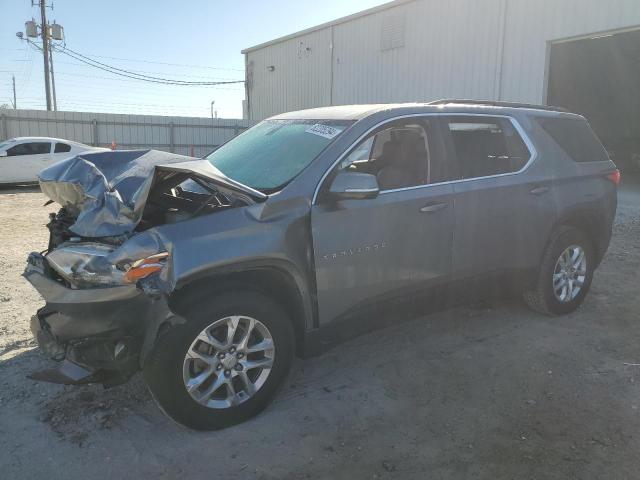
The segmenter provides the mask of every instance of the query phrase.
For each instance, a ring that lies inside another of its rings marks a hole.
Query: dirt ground
[[[566,318],[547,318],[531,312],[517,300],[449,310],[362,336],[309,361],[297,361],[288,384],[265,413],[246,423],[220,432],[198,433],[182,429],[161,415],[138,377],[128,384],[108,390],[98,386],[67,387],[38,383],[25,378],[26,373],[51,364],[39,354],[28,330],[29,318],[42,302],[37,293],[20,277],[27,252],[45,248],[47,212],[43,195],[33,190],[0,191],[0,377],[0,478],[95,479],[101,478],[352,479],[604,479],[640,479],[640,181],[622,188],[613,242],[583,308]]]

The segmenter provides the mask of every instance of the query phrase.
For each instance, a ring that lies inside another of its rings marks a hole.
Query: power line
[[[175,105],[183,106],[199,101],[203,98],[209,98],[208,93],[195,91],[192,95],[193,90],[176,89],[171,86],[158,85],[156,89],[167,89],[169,90],[160,92],[155,89],[149,89],[145,83],[128,85],[124,88],[116,82],[102,86],[95,82],[90,82],[111,100],[107,103],[113,103],[117,101],[141,104],[156,104],[161,103],[168,106]],[[87,80],[75,79],[73,74],[67,74],[63,72],[58,72],[57,85],[63,93],[66,100],[81,103],[95,103],[97,97],[91,97],[91,92],[83,90],[87,87]],[[242,89],[220,86],[222,87],[200,87],[214,90],[215,92],[224,91],[230,98],[239,99],[243,93]],[[21,91],[20,98],[26,101],[41,100],[42,96],[33,88]],[[117,81],[135,82],[131,80],[118,78]],[[10,91],[10,79],[6,86],[6,92]],[[85,77],[101,79],[106,77],[90,76]],[[81,92],[88,94],[84,96]]]
[[[125,78],[114,78],[95,75],[91,75],[83,74],[72,72],[56,72],[56,75],[63,75],[73,77],[86,78],[90,78],[131,83],[138,83],[134,80],[130,80]],[[220,88],[220,85],[224,86],[229,84],[216,84],[212,85],[205,85],[202,87],[213,87],[220,90],[225,88]],[[237,87],[233,88],[226,88],[229,90],[239,91],[243,91],[243,87]],[[149,87],[138,85],[137,89],[138,88],[144,89]],[[166,86],[173,86],[171,83]]]
[[[28,63],[25,62],[21,71],[21,74],[19,82],[21,86],[21,88],[26,89],[30,85],[32,70],[33,72],[34,58],[34,50],[29,48],[25,48],[25,52],[24,57]]]
[[[107,68],[128,74],[133,75],[152,80],[163,81],[171,83],[190,84],[221,84],[244,83],[244,80],[238,80],[215,82],[187,81],[184,80],[168,79],[160,77],[151,76],[140,73],[111,66],[93,59],[77,52],[65,46],[65,50],[66,50],[82,58]]]
[[[62,48],[54,47],[57,52],[64,54],[78,61],[110,73],[132,79],[154,83],[188,86],[209,86],[214,85],[237,84],[244,83],[244,80],[207,82],[201,81],[190,81],[171,79],[142,74],[112,66],[83,55],[67,47]]]
[[[188,107],[177,109],[169,109],[160,107],[128,106],[123,106],[119,108],[107,108],[97,105],[91,105],[87,106],[80,104],[76,104],[68,102],[60,102],[60,111],[68,111],[92,113],[106,113],[117,114],[140,115],[160,115],[190,117],[208,117],[206,107],[202,108]],[[43,102],[31,102],[25,104],[23,108],[30,109],[36,109],[42,106]],[[81,110],[77,107],[86,107]]]
[[[118,57],[108,56],[93,54],[92,57],[104,58],[116,60],[127,61],[139,63],[157,64],[159,65],[176,66],[192,68],[208,69],[229,71],[233,71],[244,72],[244,69],[217,67],[200,65],[188,64],[172,63],[156,61],[147,60],[133,59]]]
[[[76,100],[77,101],[69,101],[65,100],[60,102],[61,104],[79,106],[97,106],[95,107],[110,106],[145,107],[151,107],[156,110],[206,110],[206,108],[198,105],[175,105],[169,106],[156,104],[136,103],[114,102],[100,102]],[[43,103],[44,99],[39,100],[25,100],[21,103],[28,105],[39,105]]]
[[[189,78],[197,78],[208,79],[212,81],[223,80],[236,80],[228,77],[213,77],[209,75],[203,75],[183,74],[173,73],[173,75],[181,76]],[[84,63],[79,63],[75,61],[69,61],[57,60],[57,64],[73,65],[74,66],[86,68],[91,66]],[[163,74],[164,72],[153,71],[141,70],[135,70],[135,73],[146,73]]]
[[[117,105],[141,107],[156,107],[166,109],[207,109],[201,105],[165,105],[149,103],[136,103],[114,102],[103,102],[94,100],[76,99],[68,101],[64,101],[61,103],[79,105],[104,105],[108,106],[113,105]],[[26,99],[23,103],[32,104],[42,103],[43,98],[37,97],[22,97]]]

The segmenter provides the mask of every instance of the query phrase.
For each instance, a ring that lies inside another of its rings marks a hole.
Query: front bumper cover
[[[72,289],[48,275],[45,259],[39,254],[31,254],[23,275],[45,299],[46,303],[31,320],[31,329],[43,352],[54,360],[62,362],[60,368],[32,374],[31,378],[59,383],[79,384],[100,382],[106,385],[121,383],[129,379],[141,366],[147,354],[152,348],[160,328],[165,323],[172,325],[185,322],[183,318],[172,313],[168,305],[166,295],[152,295],[133,285],[86,289]]]

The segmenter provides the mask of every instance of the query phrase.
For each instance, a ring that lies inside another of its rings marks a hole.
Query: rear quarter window
[[[56,143],[54,153],[63,153],[70,152],[71,150],[71,146],[67,144],[61,143]]]
[[[536,120],[540,125],[568,155],[576,162],[600,162],[609,161],[608,155],[605,149],[587,122],[583,120],[572,119],[568,118],[537,118]]]

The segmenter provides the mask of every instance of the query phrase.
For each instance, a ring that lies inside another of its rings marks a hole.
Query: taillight
[[[618,185],[620,184],[621,180],[621,174],[620,170],[617,169],[607,175],[607,179],[608,179],[617,186]]]

